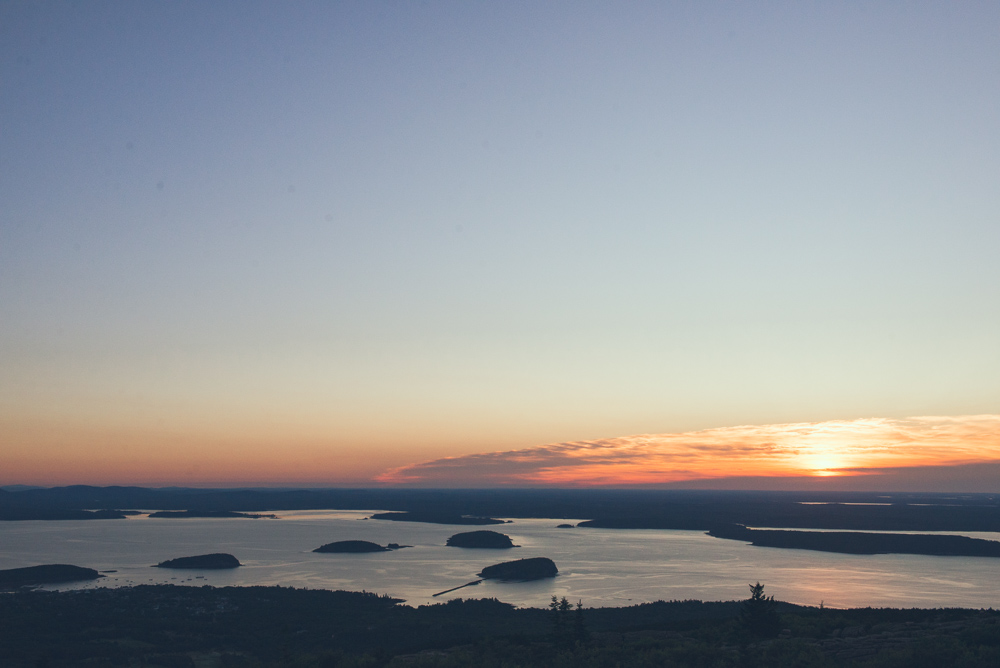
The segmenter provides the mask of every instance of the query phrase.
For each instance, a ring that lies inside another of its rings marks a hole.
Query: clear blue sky
[[[1000,413],[1000,4],[989,2],[750,3],[0,2],[0,427],[22,475],[15,482],[39,481],[45,463],[89,456],[120,464],[144,481],[163,450],[205,460],[189,470],[157,460],[170,480],[281,478],[364,479],[388,467],[439,457],[565,441],[738,425],[882,417]],[[247,470],[220,474],[219,463],[236,454],[246,455]]]

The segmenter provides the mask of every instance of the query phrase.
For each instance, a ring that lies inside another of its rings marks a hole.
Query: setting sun
[[[648,485],[747,478],[779,480],[803,477],[844,479],[861,477],[876,485],[877,475],[885,471],[960,466],[977,462],[996,463],[1000,458],[1000,415],[955,417],[921,417],[904,420],[870,419],[808,423],[742,426],[673,434],[649,434],[591,441],[552,444],[520,450],[454,457],[401,467],[379,476],[380,482],[402,484],[444,484],[449,481],[484,484],[573,485]]]

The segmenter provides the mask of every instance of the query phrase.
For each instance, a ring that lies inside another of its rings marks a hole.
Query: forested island
[[[153,585],[60,592],[31,591],[0,595],[0,619],[4,620],[0,651],[5,668],[141,665],[186,668],[256,668],[267,666],[306,668],[455,668],[459,666],[682,666],[804,668],[899,668],[952,666],[992,668],[1000,664],[1000,612],[989,610],[935,609],[826,609],[778,603],[671,601],[616,608],[590,608],[556,600],[548,608],[519,608],[493,599],[473,600],[454,599],[440,605],[409,607],[389,597],[368,593],[265,587],[203,587]]]
[[[528,581],[554,577],[558,574],[558,569],[551,559],[544,557],[534,557],[496,564],[485,568],[477,575],[484,579],[494,579],[506,581]]]
[[[236,568],[242,565],[234,555],[223,553],[214,553],[209,554],[177,558],[158,563],[155,566],[159,568],[180,569],[192,569],[219,570]]]
[[[953,535],[897,534],[832,531],[828,532],[751,529],[741,525],[731,525],[710,530],[709,535],[721,538],[747,541],[756,546],[797,549],[865,555],[882,554],[906,554],[944,556],[1000,557],[1000,542]]]
[[[0,570],[0,590],[33,585],[41,585],[92,580],[104,577],[97,570],[73,565],[61,564],[51,564]]]
[[[446,546],[466,548],[489,549],[508,549],[516,547],[508,535],[497,532],[488,530],[466,532],[455,534],[448,538],[446,542]]]

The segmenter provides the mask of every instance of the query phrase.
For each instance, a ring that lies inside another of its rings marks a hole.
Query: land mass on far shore
[[[572,518],[579,528],[656,529],[708,531],[732,523],[753,527],[865,531],[954,532],[1000,532],[1000,494],[960,494],[848,492],[803,492],[575,489],[416,490],[412,489],[222,489],[111,487],[76,486],[0,491],[0,520],[121,518],[132,511],[98,511],[94,509],[138,508],[168,511],[230,511],[256,513],[297,510],[379,510],[373,517],[377,519],[459,525],[503,524],[499,518],[551,518],[567,523]]]
[[[221,518],[225,519],[234,518],[241,518],[258,519],[262,518],[273,519],[278,519],[277,515],[273,514],[258,514],[224,510],[185,510],[181,511],[159,511],[148,514],[150,518]]]
[[[371,519],[394,521],[417,522],[452,525],[492,525],[508,523],[508,521],[487,517],[480,517],[441,512],[407,512],[394,512],[376,513],[372,515]]]
[[[119,510],[113,509],[95,510],[21,507],[19,508],[0,508],[0,521],[74,520],[97,520],[124,519],[130,516],[140,515],[140,511],[130,510]]]
[[[752,529],[737,524],[714,529],[706,533],[714,537],[751,542],[754,546],[809,550],[863,555],[884,554],[909,554],[937,556],[1000,557],[1000,542],[955,535],[939,535],[896,533],[880,533],[837,531],[807,531]]]

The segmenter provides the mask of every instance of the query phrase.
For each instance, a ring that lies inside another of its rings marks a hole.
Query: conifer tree
[[[773,637],[780,631],[780,621],[773,596],[767,597],[764,593],[764,585],[758,582],[748,585],[751,591],[751,597],[743,602],[741,610],[741,621],[748,630],[755,635],[765,637]]]

